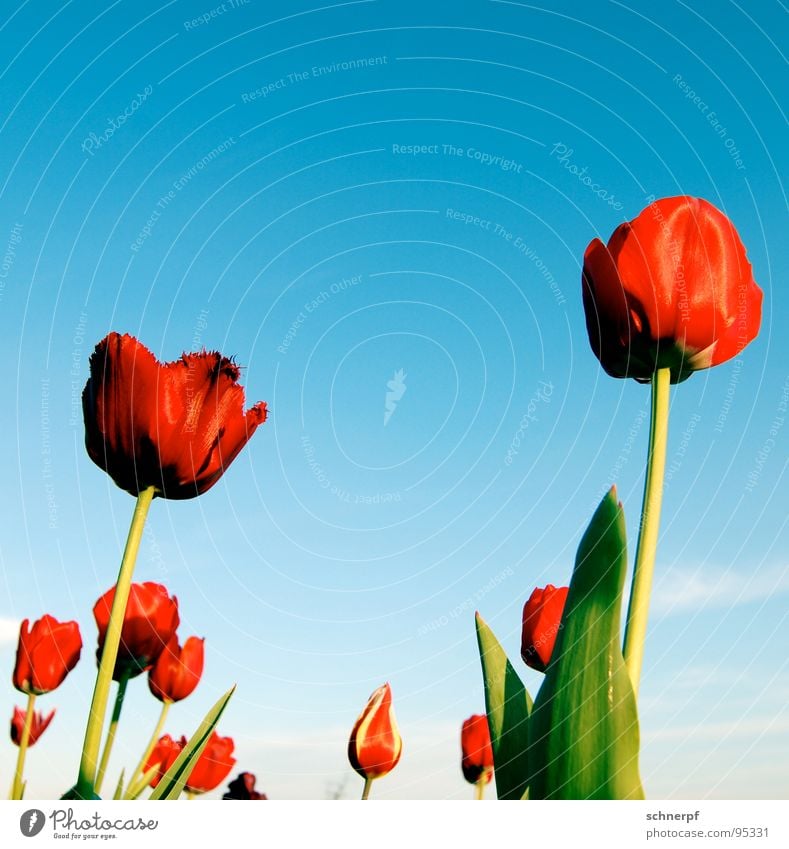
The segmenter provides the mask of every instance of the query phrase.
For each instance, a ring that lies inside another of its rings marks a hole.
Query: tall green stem
[[[22,734],[20,739],[15,773],[11,791],[10,799],[14,800],[18,800],[22,798],[23,775],[26,753],[29,743],[30,733],[34,714],[35,694],[31,693],[28,696],[27,706]]]
[[[657,370],[652,379],[651,416],[647,467],[639,535],[627,619],[623,650],[626,666],[636,695],[638,694],[643,658],[647,626],[649,604],[654,571],[662,500],[666,455],[669,409],[670,368]]]
[[[157,742],[161,734],[172,701],[163,701],[160,713],[159,718],[149,742],[137,766],[131,776],[127,788],[127,792],[124,798],[132,798],[138,782],[138,777],[143,775],[145,770],[145,766],[152,753]]]
[[[100,794],[109,759],[113,746],[122,709],[129,678],[128,674],[124,674],[119,681],[110,724],[100,762],[95,785],[95,793]]]
[[[75,794],[79,798],[91,798],[95,793],[95,784],[100,746],[110,687],[116,662],[122,627],[137,555],[141,541],[146,517],[155,492],[155,487],[148,487],[138,495],[116,585],[115,593],[95,686],[87,725]]]
[[[373,779],[369,777],[365,778],[365,782],[361,799],[366,801],[369,797],[370,791],[372,785]]]

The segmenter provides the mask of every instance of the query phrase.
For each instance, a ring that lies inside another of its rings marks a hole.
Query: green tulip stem
[[[147,746],[135,770],[132,774],[127,787],[127,791],[124,798],[129,799],[134,798],[135,791],[139,792],[142,788],[138,788],[139,780],[138,776],[143,776],[145,771],[145,767],[153,751],[156,744],[160,737],[172,702],[164,700],[157,723]]]
[[[104,746],[100,762],[95,785],[95,790],[96,794],[100,794],[114,742],[122,709],[129,678],[129,674],[124,674],[119,681],[110,724]]]
[[[31,692],[28,696],[27,706],[21,738],[19,743],[17,760],[15,773],[10,796],[10,800],[21,800],[23,792],[23,776],[26,753],[29,743],[30,735],[34,714],[34,707],[36,695]]]
[[[145,522],[150,505],[156,489],[152,486],[139,492],[119,572],[108,626],[93,694],[75,791],[78,798],[89,798],[93,797],[101,741],[110,688],[118,652],[122,628],[138,551],[140,546]]]
[[[366,776],[361,800],[368,800],[373,781],[375,779]]]
[[[487,782],[487,772],[483,772],[479,779],[475,782],[475,800],[483,800],[484,796],[485,786]]]
[[[663,490],[666,455],[669,409],[670,368],[661,368],[653,375],[652,383],[650,432],[645,485],[638,542],[628,610],[623,652],[626,665],[636,695],[638,694],[645,644],[650,596],[654,572]]]

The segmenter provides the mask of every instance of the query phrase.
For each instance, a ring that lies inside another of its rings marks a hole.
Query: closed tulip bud
[[[21,624],[12,682],[16,689],[29,695],[39,695],[50,692],[58,687],[78,661],[81,653],[82,641],[77,622],[59,622],[53,616],[45,615],[29,628],[29,620],[25,619]]]
[[[170,597],[165,586],[152,582],[147,582],[140,584],[132,583],[123,622],[119,650],[113,674],[114,680],[119,681],[124,677],[132,678],[147,670],[159,657],[172,638],[179,623],[178,604],[176,596]],[[99,633],[97,657],[100,659],[107,631],[115,590],[113,586],[94,605],[93,611]]]
[[[683,196],[659,199],[640,213],[636,219],[618,226],[605,246],[598,238],[589,243],[583,261],[583,299],[590,345],[608,375],[648,382],[659,368],[670,368],[672,384],[685,379],[695,371],[713,366],[735,357],[758,334],[761,318],[762,292],[754,280],[746,252],[732,221],[704,199]]]
[[[196,637],[189,637],[181,648],[175,633],[150,670],[148,680],[150,692],[161,701],[177,702],[185,698],[193,692],[200,680],[203,671],[204,657],[204,639]]]
[[[109,474],[118,486],[134,496],[153,485],[156,496],[174,499],[185,499],[198,496],[214,485],[266,417],[266,404],[261,402],[244,412],[244,390],[238,383],[240,369],[233,361],[216,352],[186,353],[176,362],[160,363],[145,346],[131,336],[111,333],[99,343],[90,359],[90,376],[82,396],[88,454],[95,463]]]
[[[476,784],[481,781],[488,784],[493,776],[494,760],[487,715],[473,715],[463,722],[461,736],[462,762],[462,770],[464,777],[469,783]]]
[[[569,587],[555,587],[549,583],[544,589],[535,589],[523,608],[522,643],[521,652],[524,662],[529,666],[543,673],[549,664],[559,630]]]
[[[32,719],[29,731],[28,747],[33,746],[49,725],[55,714],[54,708],[49,714],[45,716],[41,713],[37,711],[33,712]],[[10,727],[10,736],[14,745],[19,746],[22,739],[26,713],[22,708],[15,707]]]
[[[402,742],[395,718],[390,687],[388,683],[380,687],[371,695],[365,708],[357,720],[351,733],[348,748],[348,756],[353,769],[367,780],[377,779],[387,774],[397,765],[402,753]]]

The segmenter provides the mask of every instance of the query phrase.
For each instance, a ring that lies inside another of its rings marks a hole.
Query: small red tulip
[[[522,641],[521,653],[524,661],[527,665],[543,673],[549,664],[561,623],[562,615],[570,587],[555,587],[549,583],[544,589],[535,589],[526,603],[523,610]]]
[[[694,371],[717,365],[738,355],[758,334],[761,318],[762,291],[754,281],[746,251],[731,220],[704,199],[682,196],[656,200],[633,220],[617,227],[606,246],[595,238],[584,253],[583,298],[588,333],[592,349],[607,373],[615,377],[630,377],[647,382],[658,368],[670,368],[672,384],[685,379]]]
[[[222,797],[223,800],[267,800],[266,794],[255,791],[256,777],[254,774],[247,772],[242,772],[232,781],[228,785],[228,791]]]
[[[33,624],[32,628],[28,629],[29,620],[25,619],[21,624],[13,678],[14,687],[23,693],[39,695],[52,691],[60,685],[70,670],[74,668],[80,657],[82,642],[78,624],[73,621],[60,623],[53,617],[47,614]]]
[[[465,780],[474,784],[484,778],[485,783],[489,783],[492,778],[494,765],[492,747],[487,716],[483,715],[473,715],[463,722],[461,736],[462,762],[462,770]]]
[[[160,737],[147,760],[142,773],[146,773],[155,766],[159,767],[150,782],[150,786],[155,788],[168,769],[175,761],[187,743],[186,738],[182,736],[179,740],[175,740],[168,734]]]
[[[148,680],[150,692],[161,701],[177,702],[185,698],[193,692],[200,680],[203,671],[204,659],[204,639],[192,636],[187,639],[182,648],[179,643],[177,637],[174,633],[170,640],[150,670]]]
[[[203,752],[190,773],[185,785],[186,789],[193,792],[203,793],[214,789],[224,781],[236,763],[232,755],[234,748],[234,740],[230,737],[220,737],[214,730]]]
[[[86,432],[86,448],[91,459],[111,476],[118,486],[135,496],[150,486],[156,487],[156,495],[172,499],[192,498],[208,490],[221,476],[255,431],[267,419],[266,403],[260,402],[244,412],[244,390],[238,383],[240,369],[233,361],[215,352],[183,354],[178,361],[162,363],[134,337],[112,332],[98,344],[90,359],[90,376],[83,393],[83,409]]]
[[[123,676],[135,677],[149,668],[158,658],[173,636],[179,623],[178,604],[175,595],[171,598],[163,585],[151,582],[132,583],[123,623],[118,654],[113,675],[114,680],[119,681]],[[97,658],[100,659],[107,631],[115,590],[114,585],[94,605],[93,612],[99,632]]]
[[[28,747],[33,746],[49,725],[55,714],[54,708],[49,714],[45,716],[38,711],[34,711],[29,732]],[[15,707],[13,716],[10,727],[10,736],[12,741],[16,746],[20,745],[23,734],[26,711],[20,707]]]
[[[397,764],[402,754],[402,740],[395,720],[390,685],[386,683],[374,691],[352,730],[348,747],[348,756],[353,769],[365,779],[376,779],[388,774]]]

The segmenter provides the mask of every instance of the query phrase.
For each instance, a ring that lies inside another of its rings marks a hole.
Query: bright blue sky
[[[457,760],[460,722],[484,707],[472,614],[479,607],[518,665],[520,608],[534,586],[567,582],[579,537],[605,487],[617,483],[634,549],[648,424],[646,387],[606,377],[588,347],[580,296],[580,262],[587,242],[641,211],[648,195],[701,195],[728,212],[743,238],[765,297],[762,333],[739,360],[696,375],[673,392],[668,481],[642,693],[643,779],[651,797],[785,797],[789,784],[789,704],[785,472],[786,428],[769,433],[789,390],[786,341],[775,318],[789,311],[786,204],[779,161],[788,141],[778,97],[787,75],[777,43],[785,23],[779,4],[551,2],[551,11],[518,3],[357,2],[230,5],[205,23],[191,23],[222,3],[23,3],[1,24],[0,189],[0,354],[5,365],[6,403],[0,407],[3,525],[0,539],[3,694],[6,714],[20,697],[10,686],[17,620],[47,613],[80,620],[86,645],[82,662],[58,692],[40,700],[60,713],[29,759],[29,796],[57,794],[73,780],[94,673],[92,603],[113,582],[134,501],[87,459],[78,402],[93,344],[112,329],[134,333],[163,360],[202,346],[237,356],[250,401],[267,400],[272,415],[216,488],[196,501],[154,504],[136,578],[164,582],[181,600],[182,634],[206,636],[206,676],[194,696],[172,710],[168,731],[187,734],[223,689],[240,684],[220,730],[235,737],[239,762],[273,798],[320,798],[345,778],[348,797],[362,789],[344,754],[348,731],[371,690],[389,679],[404,740],[403,761],[374,792],[391,797],[468,798]],[[133,687],[111,772],[134,760],[158,710],[142,679]],[[384,426],[387,383],[402,368],[406,389]],[[585,187],[566,165],[584,167],[613,203]],[[533,398],[532,419],[510,464],[504,461]],[[0,780],[10,782],[14,749],[5,743]],[[111,134],[108,120],[126,111],[131,116]],[[396,151],[408,144],[429,146],[420,156]],[[533,693],[540,676],[523,670]]]

